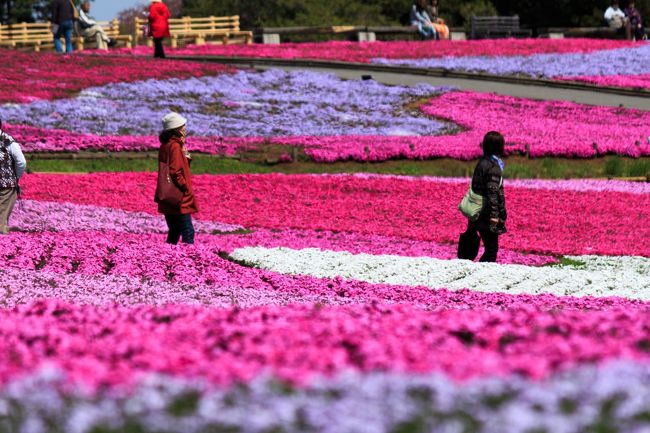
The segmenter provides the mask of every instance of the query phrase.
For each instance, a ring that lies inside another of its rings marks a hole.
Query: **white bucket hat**
[[[163,126],[163,130],[170,130],[179,128],[187,124],[187,120],[177,113],[171,112],[163,117],[162,122]]]

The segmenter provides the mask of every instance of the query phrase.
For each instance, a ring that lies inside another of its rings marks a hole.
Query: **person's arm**
[[[410,19],[411,25],[417,25],[419,22],[420,24],[420,19],[419,15],[415,6],[413,6],[410,13]]]
[[[175,185],[183,192],[186,192],[188,188],[187,183],[183,169],[183,158],[184,158],[181,147],[178,143],[171,143],[169,151],[170,152],[169,161],[169,170],[170,176]]]
[[[613,16],[613,12],[614,12],[612,8],[610,6],[605,12],[604,16],[605,20],[610,21],[612,20]]]
[[[501,172],[496,166],[487,171],[486,176],[486,184],[487,204],[486,202],[491,224],[495,226],[498,224],[501,211],[499,204],[500,202],[499,197],[501,186]]]
[[[18,143],[12,140],[12,141],[9,147],[9,152],[14,162],[14,167],[17,180],[18,182],[26,170],[26,160]]]
[[[505,197],[503,183],[502,183],[499,189],[500,209],[500,213],[499,218],[501,222],[505,222],[507,219],[507,215]]]
[[[82,28],[89,28],[95,25],[97,23],[92,18],[87,15],[84,11],[80,9],[79,12],[79,20],[81,24]]]

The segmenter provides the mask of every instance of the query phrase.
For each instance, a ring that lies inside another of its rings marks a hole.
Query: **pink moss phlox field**
[[[198,175],[193,178],[201,210],[197,218],[249,227],[343,231],[454,244],[467,224],[456,208],[469,184],[429,180],[416,181],[411,178],[295,175]],[[501,248],[543,254],[585,254],[650,256],[650,243],[638,241],[650,237],[650,195],[605,191],[599,192],[526,188],[510,185],[506,179],[505,184],[509,215],[507,225],[510,232],[501,237]],[[155,213],[153,198],[156,175],[152,173],[104,173],[72,176],[36,174],[25,176],[25,198],[121,208],[125,210]]]
[[[99,304],[114,302],[124,305],[135,305],[148,301],[158,305],[188,301],[210,305],[223,306],[225,297],[241,306],[269,303],[302,303],[312,301],[330,305],[390,303],[405,304],[432,311],[455,309],[502,310],[525,304],[543,310],[605,310],[618,307],[647,309],[650,303],[614,297],[604,298],[559,296],[549,294],[533,295],[515,295],[464,290],[453,291],[420,287],[369,283],[339,278],[332,279],[298,275],[288,275],[242,266],[220,257],[220,251],[228,246],[227,236],[201,236],[201,242],[195,246],[171,246],[164,244],[162,235],[135,235],[126,233],[60,232],[56,233],[13,233],[0,239],[0,257],[5,264],[2,288],[5,307],[44,298],[59,298],[80,303]],[[92,301],[92,293],[103,292]],[[23,286],[32,287],[26,291]],[[75,282],[68,281],[74,276]]]
[[[60,56],[53,53],[29,53],[12,50],[0,49],[3,60],[0,64],[0,103],[13,102],[23,103],[38,99],[47,99],[64,98],[86,88],[110,83],[129,82],[147,79],[184,78],[213,75],[229,71],[233,68],[217,64],[210,64],[175,61],[158,62],[153,59],[128,56],[106,56],[84,55]]]
[[[355,254],[394,255],[413,257],[432,257],[440,259],[455,259],[457,255],[457,246],[453,244],[444,244],[428,241],[423,241],[370,234],[350,232],[339,232],[323,230],[288,230],[266,229],[254,229],[253,233],[241,234],[225,234],[217,238],[211,238],[211,245],[217,242],[223,251],[231,252],[236,249],[250,246],[270,248],[283,247],[295,249],[318,248],[322,250],[345,251]],[[558,262],[554,256],[545,256],[533,254],[523,254],[509,250],[500,250],[500,261],[504,263],[521,264],[529,266],[540,266]]]
[[[346,370],[426,373],[443,372],[452,379],[462,380],[483,376],[503,376],[514,374],[540,379],[580,363],[597,363],[613,359],[647,359],[648,353],[639,342],[650,339],[650,317],[647,312],[616,309],[605,311],[564,311],[562,315],[525,306],[504,311],[453,310],[430,312],[408,306],[358,305],[333,307],[304,305],[224,309],[182,305],[159,307],[144,306],[135,308],[82,306],[56,301],[42,301],[5,311],[0,321],[0,381],[4,382],[26,373],[32,373],[45,364],[54,365],[70,375],[71,380],[95,388],[103,385],[132,384],[144,374],[154,372],[189,378],[200,378],[219,385],[251,380],[265,371],[296,384],[307,384],[317,375],[334,375]]]
[[[650,155],[649,135],[650,113],[638,110],[588,106],[569,102],[541,101],[482,93],[465,91],[445,93],[420,106],[424,114],[449,121],[460,126],[463,130],[457,134],[419,137],[411,136],[303,136],[266,138],[256,137],[239,138],[227,137],[190,137],[190,146],[193,151],[215,154],[228,155],[256,148],[266,142],[303,148],[306,155],[319,162],[332,162],[344,160],[369,161],[383,161],[393,159],[422,159],[445,157],[467,160],[481,156],[480,142],[485,131],[496,129],[502,132],[507,139],[507,154],[527,154],[532,157],[555,156],[588,158],[605,154],[614,154],[635,157]],[[28,126],[7,125],[7,130],[31,152],[52,152],[90,150],[113,151],[155,151],[159,145],[156,137],[124,136],[98,136],[90,134],[77,134],[61,130],[46,130]],[[481,116],[475,116],[477,106],[481,106]]]
[[[557,79],[568,81],[574,81],[583,82],[600,86],[615,87],[632,88],[650,90],[650,74],[641,74],[637,75],[623,75],[599,76],[562,77]]]
[[[376,58],[399,59],[410,59],[439,57],[488,56],[492,57],[541,54],[548,53],[587,53],[595,51],[622,48],[634,45],[630,42],[610,40],[584,39],[575,39],[558,40],[546,39],[516,39],[457,41],[398,41],[366,43],[333,41],[318,43],[285,43],[278,45],[215,45],[191,46],[169,51],[175,55],[257,57],[292,59],[312,59],[367,63]],[[138,47],[133,50],[123,50],[137,55],[151,55],[151,49],[146,47]]]
[[[240,226],[202,220],[197,220],[193,222],[197,233],[210,234],[218,233],[224,236],[209,238],[209,245],[222,251],[231,252],[238,248],[249,246],[274,247],[286,247],[295,249],[315,248],[356,253],[379,254],[388,254],[417,257],[424,256],[446,259],[456,258],[456,249],[455,245],[405,239],[367,234],[325,231],[301,230],[280,230],[258,229],[241,232],[244,228]],[[112,231],[134,233],[166,233],[168,229],[162,216],[141,212],[131,212],[105,207],[25,200],[19,203],[11,217],[11,226],[16,230],[29,232],[40,231],[72,232],[77,231],[96,231],[101,232]],[[536,266],[558,262],[555,257],[530,254],[523,254],[503,249],[501,253],[501,262]],[[225,236],[229,232],[240,232],[232,235]]]
[[[9,308],[39,300],[56,299],[75,304],[92,305],[114,305],[127,306],[146,305],[189,304],[228,308],[233,307],[248,308],[254,306],[279,306],[302,303],[309,304],[345,305],[366,302],[366,297],[344,297],[333,294],[321,294],[301,293],[297,290],[270,290],[266,287],[262,288],[224,287],[211,285],[178,283],[110,274],[90,275],[76,272],[64,274],[40,270],[35,271],[7,268],[0,270],[2,281],[2,308]],[[391,302],[376,298],[377,303],[393,303]],[[618,299],[613,298],[609,301],[617,303]],[[603,304],[607,309],[612,305]]]
[[[592,106],[567,102],[534,100],[474,92],[449,92],[422,106],[422,111],[428,115],[450,120],[467,130],[455,136],[431,137],[431,145],[453,150],[445,150],[450,156],[465,159],[478,157],[482,153],[479,145],[486,130],[498,130],[506,137],[508,154],[519,153],[529,147],[530,157],[548,156],[589,157],[610,153],[634,157],[650,155],[650,144],[647,140],[649,133],[650,113],[646,111]],[[476,107],[480,107],[480,116],[476,116]]]
[[[327,279],[298,278],[240,266],[220,258],[219,253],[228,251],[235,246],[254,246],[261,243],[240,235],[201,236],[202,243],[194,247],[176,248],[163,244],[163,235],[142,234],[138,235],[118,232],[72,232],[14,233],[0,239],[0,255],[3,259],[6,267],[18,269],[58,273],[75,273],[79,275],[120,275],[148,280],[185,284],[215,285],[219,287],[239,287],[274,290],[302,291],[298,280],[313,288],[302,294],[323,295],[332,293],[327,284],[316,283]],[[409,301],[408,295],[385,294],[379,289],[382,298],[404,301]],[[526,258],[510,253],[522,262]],[[405,285],[401,290],[406,294],[410,289]],[[533,257],[531,261],[539,262],[543,259]],[[269,278],[276,282],[271,284]]]
[[[23,150],[30,152],[67,152],[90,151],[109,151],[113,152],[126,151],[134,152],[147,151],[158,151],[160,144],[157,136],[106,136],[75,133],[63,130],[51,129],[44,129],[26,125],[15,125],[5,124],[4,129],[23,145]],[[252,137],[195,137],[189,139],[192,151],[223,155],[233,155],[239,151],[257,148],[265,139]]]
[[[113,208],[27,200],[20,200],[11,216],[11,227],[21,231],[113,231],[135,233],[166,233],[168,228],[162,216],[141,212],[129,212]],[[195,221],[194,226],[197,233],[220,233],[240,231],[244,227],[208,221]]]

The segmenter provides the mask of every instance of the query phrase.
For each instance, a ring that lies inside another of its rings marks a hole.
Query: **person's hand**
[[[491,218],[490,221],[491,226],[497,226],[499,223],[499,218]]]

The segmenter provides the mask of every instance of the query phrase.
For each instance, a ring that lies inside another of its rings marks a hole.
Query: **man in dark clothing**
[[[73,50],[72,41],[73,23],[77,15],[72,0],[53,0],[52,5],[52,32],[54,36],[54,44],[57,52],[62,53],[63,49],[61,42],[61,38],[64,37],[66,45],[66,52],[70,54]]]
[[[477,220],[469,222],[467,231],[477,231],[483,241],[485,250],[480,260],[482,262],[496,262],[498,250],[498,236],[506,232],[505,222],[507,218],[507,214],[505,206],[505,198],[502,179],[504,164],[500,157],[503,156],[505,141],[500,133],[493,131],[486,133],[483,142],[483,156],[479,161],[475,169],[472,179],[472,190],[483,197],[483,207]]]

